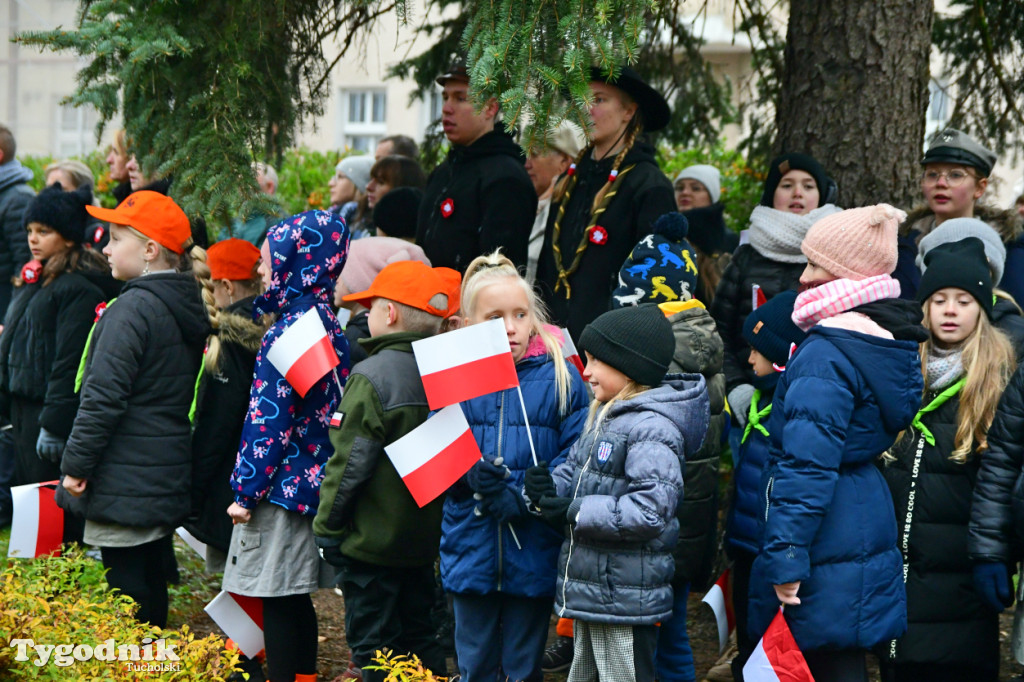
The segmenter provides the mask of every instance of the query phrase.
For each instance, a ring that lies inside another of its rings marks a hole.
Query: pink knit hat
[[[350,292],[361,292],[368,289],[379,272],[389,263],[406,260],[417,260],[430,267],[430,263],[421,247],[404,240],[390,237],[365,237],[351,242],[347,259],[340,276]]]
[[[823,268],[837,277],[855,280],[861,280],[876,276],[892,274],[897,264],[897,228],[906,218],[906,213],[887,204],[878,205],[844,210],[830,215],[814,223],[805,236],[801,247],[803,252],[812,263]]]

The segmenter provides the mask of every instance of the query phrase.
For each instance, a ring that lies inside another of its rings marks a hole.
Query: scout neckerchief
[[[744,430],[741,440],[741,444],[745,442],[753,429],[759,430],[766,438],[770,436],[768,430],[763,426],[762,421],[770,415],[772,408],[771,402],[765,407],[759,411],[757,407],[760,401],[761,393],[760,389],[755,389],[753,393],[748,416],[748,422]]]

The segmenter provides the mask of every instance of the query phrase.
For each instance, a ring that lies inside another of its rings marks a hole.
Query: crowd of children
[[[612,117],[574,166],[557,197],[567,262],[542,270],[560,294],[555,323],[535,287],[500,249],[473,259],[464,272],[432,266],[422,248],[404,239],[372,235],[350,241],[359,214],[309,210],[270,227],[260,248],[236,238],[199,249],[186,214],[165,194],[136,190],[113,209],[93,207],[89,188],[49,187],[34,198],[23,218],[32,261],[21,271],[0,337],[0,414],[12,424],[14,483],[63,479],[57,499],[65,511],[65,539],[98,547],[109,583],[139,603],[138,620],[166,626],[169,583],[177,578],[171,537],[180,525],[208,546],[207,565],[229,592],[262,600],[267,680],[312,682],[317,676],[318,622],[311,595],[322,587],[340,586],[351,662],[339,680],[385,680],[372,663],[381,648],[414,655],[442,676],[449,668],[437,631],[438,580],[454,625],[455,665],[460,681],[542,680],[544,672],[565,667],[570,681],[689,682],[698,678],[686,627],[688,595],[707,590],[719,558],[720,463],[733,464],[723,538],[738,632],[728,675],[735,681],[780,607],[815,680],[866,681],[868,654],[877,657],[884,680],[998,680],[1000,611],[1014,601],[1012,575],[1024,513],[1024,369],[1016,369],[1024,344],[1024,316],[1015,299],[1020,224],[977,207],[995,156],[958,130],[939,135],[922,160],[926,209],[908,215],[887,204],[841,210],[826,169],[809,155],[789,153],[773,159],[748,231],[737,247],[723,232],[719,174],[710,165],[687,168],[676,177],[677,212],[606,223],[615,252],[626,253],[609,294],[597,260],[567,261],[575,242],[608,258],[591,225],[619,192],[669,197],[637,135],[664,122],[646,85],[629,81],[594,86]],[[420,506],[384,450],[432,417],[412,344],[448,330],[495,321],[504,326],[519,385],[460,403],[482,457],[441,496]],[[323,330],[321,348],[338,366],[300,385],[277,352],[299,327]],[[103,252],[84,245],[90,219],[111,224]],[[340,166],[334,184],[370,176],[366,161]],[[546,648],[552,614],[559,616],[554,653]],[[264,673],[259,661],[244,661],[254,680]],[[586,361],[572,363],[573,339]]]

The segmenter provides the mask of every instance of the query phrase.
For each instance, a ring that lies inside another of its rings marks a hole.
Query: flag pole
[[[534,467],[538,465],[538,463],[527,414],[525,403],[521,389],[521,387],[518,383],[516,387],[518,393],[528,437]]]

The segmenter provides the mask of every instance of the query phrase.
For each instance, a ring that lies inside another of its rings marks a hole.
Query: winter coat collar
[[[506,133],[499,122],[493,131],[485,134],[469,145],[453,145],[449,151],[447,158],[449,162],[454,163],[466,162],[489,156],[500,155],[508,156],[515,159],[521,164],[525,163],[522,149],[514,140],[510,134]]]
[[[359,343],[367,353],[369,355],[373,355],[385,349],[391,349],[411,352],[411,344],[416,341],[429,337],[431,335],[420,332],[405,331],[401,331],[375,337],[371,337],[359,339]]]
[[[1024,225],[1014,209],[1001,209],[984,204],[975,204],[974,217],[989,224],[998,232],[1004,244],[1012,244],[1024,236]],[[919,234],[918,239],[932,231],[936,226],[934,213],[925,205],[915,207],[910,213],[899,229],[900,236],[909,236],[914,230]]]
[[[631,413],[654,412],[663,416],[675,425],[683,436],[688,449],[692,446],[693,453],[699,448],[705,436],[709,419],[709,412],[706,381],[701,374],[671,374],[666,376],[662,384],[627,400],[618,400],[610,407],[604,419],[605,424],[615,418]]]
[[[217,334],[221,342],[235,344],[254,354],[259,351],[265,330],[250,319],[249,315],[255,297],[246,297],[236,302],[225,309],[220,313]]]
[[[32,180],[34,176],[31,170],[23,166],[16,158],[6,163],[0,165],[0,191],[3,191],[14,185],[26,183]]]

